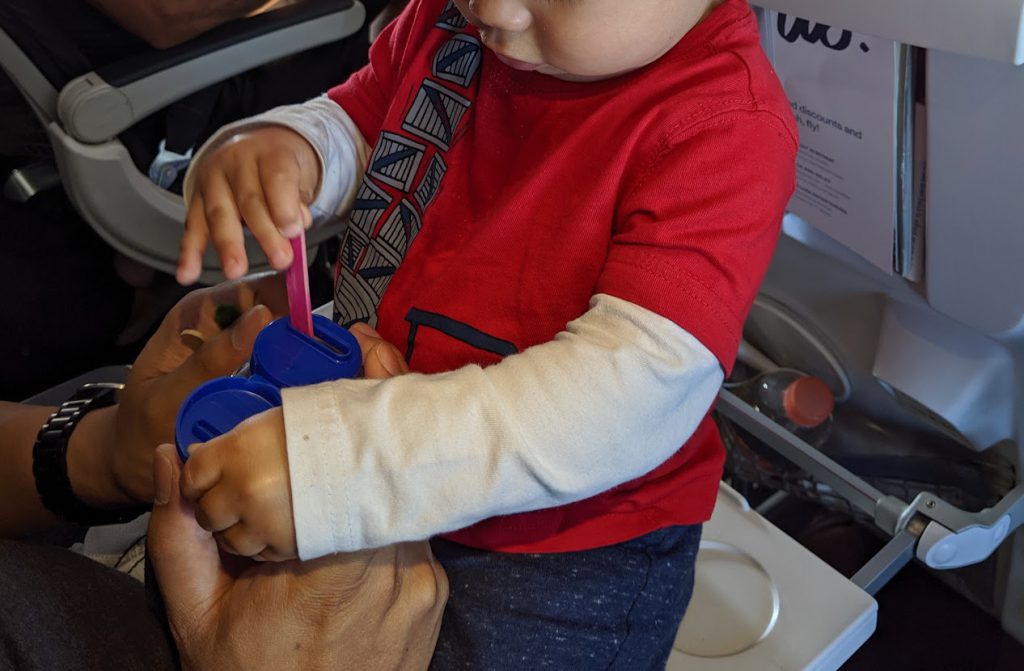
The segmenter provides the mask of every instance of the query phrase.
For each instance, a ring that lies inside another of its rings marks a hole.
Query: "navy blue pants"
[[[473,670],[553,669],[563,671],[664,669],[677,629],[692,594],[695,560],[701,533],[701,525],[666,528],[622,544],[587,551],[550,554],[504,554],[477,550],[439,539],[432,541],[433,551],[447,572],[451,591],[431,667],[432,671]]]

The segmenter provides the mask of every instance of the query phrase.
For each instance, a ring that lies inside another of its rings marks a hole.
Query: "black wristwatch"
[[[86,384],[79,389],[50,416],[39,432],[33,450],[33,471],[36,487],[44,506],[51,512],[63,520],[85,526],[95,526],[122,523],[130,521],[147,511],[148,507],[135,506],[130,508],[108,509],[98,509],[84,503],[75,496],[67,471],[67,452],[70,436],[82,418],[91,411],[110,406],[117,402],[117,393],[125,385],[114,383]]]

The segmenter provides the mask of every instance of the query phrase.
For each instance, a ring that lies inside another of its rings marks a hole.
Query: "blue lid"
[[[279,388],[314,384],[330,380],[356,377],[361,367],[361,352],[356,338],[346,329],[320,315],[313,315],[314,338],[310,338],[292,327],[288,318],[281,318],[264,327],[256,339],[250,365],[251,373]]]
[[[177,450],[183,462],[188,458],[187,448],[193,444],[208,441],[229,431],[246,419],[281,404],[281,398],[278,390],[263,381],[238,377],[224,377],[211,380],[194,390],[179,409],[175,427]]]

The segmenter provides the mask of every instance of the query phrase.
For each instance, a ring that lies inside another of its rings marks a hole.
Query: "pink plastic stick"
[[[305,237],[304,232],[290,240],[293,251],[293,262],[286,272],[286,284],[288,297],[290,320],[292,327],[308,336],[313,338],[312,310],[307,269],[307,255],[305,243]]]

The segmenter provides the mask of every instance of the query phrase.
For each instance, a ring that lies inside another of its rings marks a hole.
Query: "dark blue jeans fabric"
[[[669,527],[618,545],[586,551],[550,554],[505,554],[477,550],[439,539],[432,541],[433,551],[447,572],[451,591],[431,667],[431,671],[546,669],[567,671],[664,669],[677,630],[693,591],[694,568],[701,532],[701,525]]]

